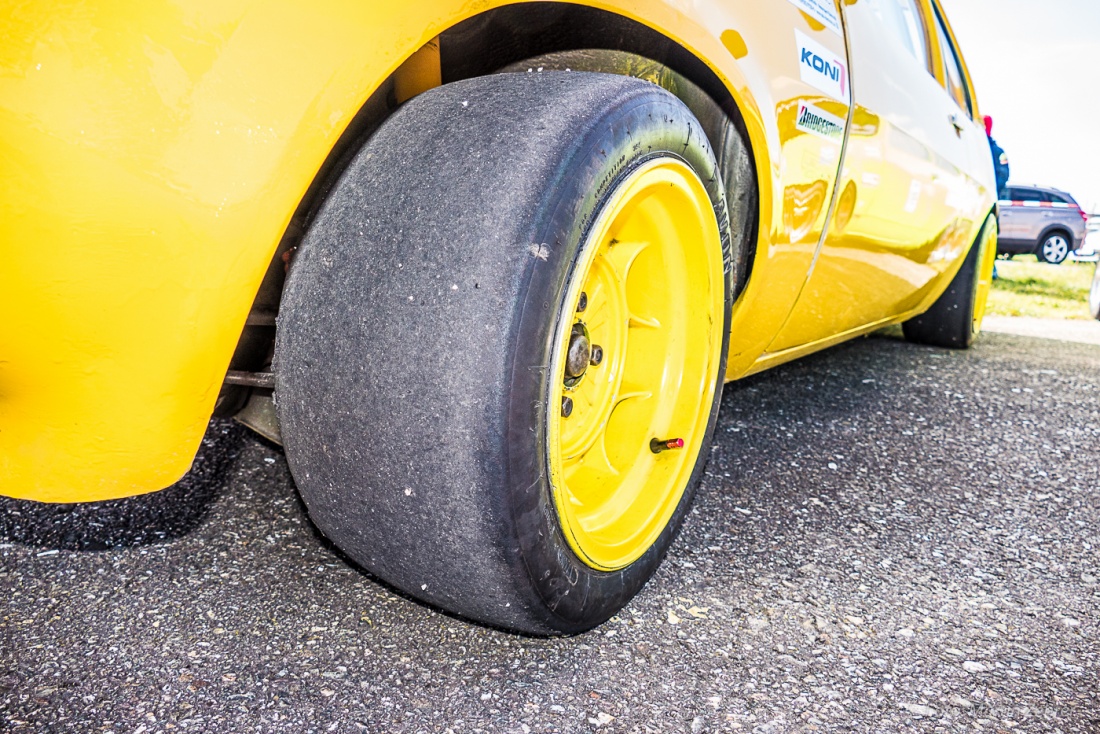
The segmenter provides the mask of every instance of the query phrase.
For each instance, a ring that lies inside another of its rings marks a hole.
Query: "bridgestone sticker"
[[[847,103],[849,99],[849,79],[846,64],[840,56],[796,29],[795,32],[801,80],[835,99]]]
[[[841,141],[844,133],[845,121],[831,114],[826,111],[807,102],[799,102],[796,124],[797,129],[833,141]]]
[[[833,0],[789,0],[792,4],[839,35],[843,35],[840,18]]]

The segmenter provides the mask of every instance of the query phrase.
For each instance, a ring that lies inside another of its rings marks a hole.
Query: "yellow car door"
[[[782,326],[794,306],[810,271],[826,222],[839,167],[851,92],[846,46],[839,13],[828,10],[832,3],[815,3],[804,0],[770,4],[768,12],[762,12],[754,0],[726,0],[732,16],[754,20],[746,25],[743,51],[768,71],[767,98],[759,98],[760,107],[775,117],[777,138],[769,142],[769,148],[776,151],[772,185],[773,196],[761,206],[760,234],[750,276],[733,314],[727,375],[731,380],[746,375]]]
[[[992,203],[989,182],[973,150],[984,144],[984,132],[973,120],[975,109],[962,68],[939,21],[937,8],[919,0],[867,0],[843,7],[851,46],[852,85],[855,108],[835,210],[810,278],[790,318],[768,350],[773,354],[839,335],[917,309],[953,275]],[[951,95],[941,82],[944,59],[949,52],[956,82]]]

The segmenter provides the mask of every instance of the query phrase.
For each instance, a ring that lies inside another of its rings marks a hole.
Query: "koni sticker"
[[[847,67],[841,56],[796,29],[795,31],[801,80],[818,89],[831,97],[847,103],[849,99],[849,80]]]
[[[808,15],[839,35],[843,35],[841,23],[834,0],[789,0],[792,4]]]
[[[808,102],[800,101],[798,107],[796,126],[798,130],[816,135],[830,140],[839,142],[843,137],[845,126],[844,120]]]

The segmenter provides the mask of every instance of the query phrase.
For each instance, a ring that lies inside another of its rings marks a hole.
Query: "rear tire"
[[[1040,244],[1036,252],[1037,258],[1042,262],[1055,265],[1060,264],[1065,261],[1071,250],[1070,240],[1063,233],[1055,232],[1048,235]]]
[[[916,343],[956,349],[968,349],[979,332],[992,282],[992,275],[996,257],[996,220],[990,216],[948,288],[926,312],[903,323],[903,331],[907,340]]]
[[[311,516],[323,533],[360,565],[412,596],[482,623],[535,634],[577,633],[602,623],[625,605],[654,573],[685,516],[705,462],[720,400],[732,300],[729,235],[721,178],[700,124],[678,100],[651,83],[602,73],[501,74],[449,84],[414,98],[381,126],[350,165],[313,223],[292,266],[280,313],[275,365],[277,406],[289,463]],[[580,397],[585,378],[595,402],[646,404],[687,411],[680,427],[655,414],[648,425],[625,424],[615,443],[624,478],[665,460],[671,482],[657,487],[662,502],[618,507],[625,481],[564,479],[558,441],[587,409]],[[632,523],[632,510],[642,506],[636,528],[605,537],[590,518],[566,514],[576,489],[596,492],[588,500]],[[649,353],[616,344],[613,333],[626,333],[637,317],[648,334],[671,333],[676,341]],[[615,239],[623,212],[643,212],[654,240],[629,258],[611,256],[631,252],[629,219]],[[649,374],[635,367],[684,353],[665,373],[687,375],[683,381],[629,385]],[[582,315],[599,301],[598,287],[608,304],[626,306],[615,332]],[[686,449],[658,454],[649,451],[649,430],[674,430],[687,439]],[[661,290],[662,276],[676,271],[684,275],[684,288]],[[568,396],[577,398],[572,419],[561,417]],[[599,279],[622,264],[621,280]],[[589,347],[589,366],[573,358]],[[590,348],[603,339],[602,361]],[[703,385],[697,395],[679,383]]]

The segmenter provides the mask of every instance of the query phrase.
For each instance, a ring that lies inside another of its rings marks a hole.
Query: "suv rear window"
[[[1030,201],[1035,202],[1050,201],[1049,197],[1045,198],[1042,192],[1034,189],[1013,188],[1015,189],[1009,189],[1009,197],[1011,201],[1020,201],[1025,202]]]

